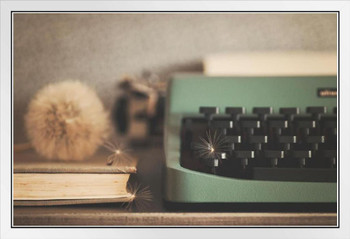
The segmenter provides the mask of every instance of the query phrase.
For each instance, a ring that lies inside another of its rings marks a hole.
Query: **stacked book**
[[[81,204],[119,202],[129,202],[133,200],[135,196],[127,190],[127,186],[130,175],[136,173],[136,160],[127,162],[128,165],[107,165],[106,163],[109,153],[102,151],[93,157],[82,161],[48,161],[38,155],[33,151],[27,151],[14,154],[13,190],[14,206],[31,206]]]

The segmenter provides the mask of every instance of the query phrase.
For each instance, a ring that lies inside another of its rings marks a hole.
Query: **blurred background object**
[[[247,52],[227,54],[214,54],[205,57],[203,62],[205,74],[215,76],[312,76],[333,75],[337,75],[337,55],[336,51],[324,51],[320,52],[304,51],[269,51],[261,52]]]
[[[24,125],[24,116],[27,110],[28,103],[37,90],[47,84],[68,78],[83,79],[87,83],[94,86],[107,109],[111,110],[117,97],[114,86],[126,74],[134,76],[141,81],[145,79],[143,72],[151,72],[159,77],[160,81],[166,81],[172,73],[181,71],[203,72],[202,59],[208,55],[231,52],[235,53],[263,51],[299,51],[322,52],[328,51],[337,52],[337,15],[333,13],[320,14],[294,13],[261,13],[257,14],[243,13],[177,13],[157,14],[151,13],[123,14],[116,13],[100,14],[43,14],[14,13],[14,39],[14,143],[20,143],[27,142]]]
[[[112,113],[113,121],[115,125],[117,134],[126,136],[126,138],[130,143],[137,144],[143,144],[147,142],[147,138],[152,135],[156,135],[161,136],[163,131],[163,127],[165,103],[165,81],[160,81],[157,76],[150,73],[144,73],[142,79],[127,77],[125,77],[119,82],[118,87],[121,91],[118,95]]]

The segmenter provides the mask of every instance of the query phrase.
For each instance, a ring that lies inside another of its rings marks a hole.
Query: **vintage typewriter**
[[[199,75],[175,75],[169,83],[166,109],[165,132],[165,146],[166,160],[164,196],[166,204],[192,209],[205,204],[204,210],[210,210],[212,206],[226,209],[269,210],[295,210],[299,211],[320,210],[336,210],[337,196],[338,165],[337,150],[337,76],[302,77],[210,77]]]

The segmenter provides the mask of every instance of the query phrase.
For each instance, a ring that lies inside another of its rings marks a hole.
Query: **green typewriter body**
[[[336,95],[337,83],[337,76],[293,77],[211,77],[200,75],[180,74],[174,76],[169,83],[167,97],[164,144],[166,157],[164,191],[163,200],[174,203],[325,203],[336,204],[337,200],[337,99]]]

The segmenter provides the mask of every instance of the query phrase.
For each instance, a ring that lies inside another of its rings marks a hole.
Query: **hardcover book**
[[[30,206],[82,204],[118,202],[128,202],[134,200],[134,195],[127,190],[127,185],[130,175],[136,172],[136,160],[129,161],[123,165],[107,165],[106,160],[111,153],[101,151],[91,158],[81,161],[48,161],[36,154],[33,150],[13,154],[14,155],[13,196],[15,206]]]

